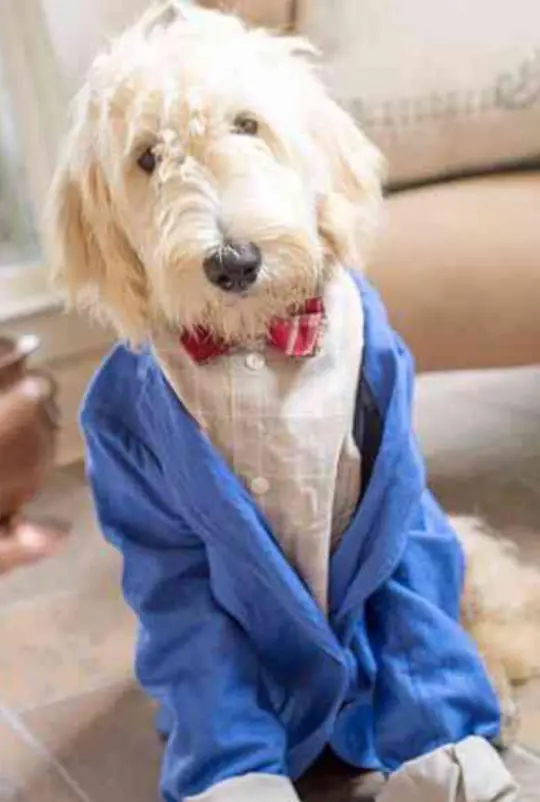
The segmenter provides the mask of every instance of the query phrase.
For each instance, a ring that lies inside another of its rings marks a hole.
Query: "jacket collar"
[[[355,274],[354,279],[362,295],[365,313],[365,347],[357,409],[357,420],[362,409],[362,422],[357,428],[361,452],[368,457],[369,479],[354,521],[333,556],[330,577],[331,587],[330,616],[333,627],[343,641],[361,612],[365,601],[392,574],[400,561],[406,542],[408,523],[425,487],[425,471],[412,430],[411,416],[414,375],[414,365],[410,353],[401,339],[391,328],[383,305],[377,293],[365,278]]]

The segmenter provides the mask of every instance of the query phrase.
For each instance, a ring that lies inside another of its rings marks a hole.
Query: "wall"
[[[58,0],[42,0],[49,27],[50,33],[68,92],[72,94],[78,85],[81,76],[89,65],[93,57],[107,38],[119,32],[134,20],[150,4],[148,0]],[[256,24],[285,27],[291,23],[294,5],[293,0],[201,0],[202,5],[234,10]]]
[[[65,0],[42,0],[50,34],[67,90],[71,95],[79,85],[80,79],[107,38],[118,33],[138,16],[149,4],[148,0],[73,0],[69,3]]]
[[[16,101],[14,118],[28,161],[29,184],[39,217],[56,157],[60,136],[65,127],[66,100],[78,87],[82,75],[106,38],[122,29],[147,6],[146,0],[0,0],[0,43]],[[63,315],[48,286],[46,264],[34,267],[18,264],[16,260],[13,266],[2,270],[0,276],[0,332],[16,336],[25,333],[36,334],[42,342],[37,361],[53,373],[58,383],[63,422],[58,461],[62,465],[82,457],[82,445],[77,426],[78,409],[89,380],[110,344],[112,335],[73,315]]]
[[[41,337],[44,346],[40,354],[40,361],[53,372],[60,386],[60,398],[64,423],[61,440],[59,462],[64,464],[82,457],[82,447],[77,426],[77,411],[89,379],[109,345],[111,336],[71,316],[59,316],[57,309],[53,308],[24,316],[17,315],[2,328],[16,334],[31,331]],[[150,4],[148,0],[53,0],[32,0],[41,3],[66,96],[72,96],[80,84],[81,79],[94,57],[109,37],[118,33],[135,19]],[[209,0],[204,5],[232,6],[255,23],[287,26],[293,0]]]

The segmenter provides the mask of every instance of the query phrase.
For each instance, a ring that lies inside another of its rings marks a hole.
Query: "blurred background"
[[[379,244],[367,268],[381,289],[395,323],[414,349],[421,370],[480,367],[500,367],[538,362],[540,326],[536,305],[540,234],[538,223],[540,148],[540,10],[536,1],[453,0],[443,5],[425,0],[311,0],[205,0],[205,6],[233,7],[250,21],[307,35],[319,46],[326,64],[325,75],[332,91],[384,151],[388,161],[388,214]],[[39,244],[40,215],[65,123],[68,104],[97,50],[144,9],[148,0],[83,0],[71,5],[61,0],[2,0],[0,7],[0,324],[15,334],[30,328],[44,340],[40,357],[59,373],[65,422],[60,462],[70,462],[81,454],[75,419],[81,394],[108,341],[108,335],[75,318],[59,315],[59,299],[52,294]]]
[[[326,58],[326,81],[388,158],[387,213],[379,244],[366,267],[388,304],[392,320],[411,345],[422,374],[418,384],[416,418],[434,487],[451,512],[480,514],[490,526],[519,542],[530,560],[540,561],[540,271],[540,5],[537,0],[406,0],[226,0],[217,5],[234,8],[252,22],[311,36]],[[40,215],[64,127],[69,100],[98,49],[148,5],[146,0],[0,0],[0,335],[36,334],[43,342],[37,361],[52,371],[58,382],[64,423],[55,476],[34,509],[72,520],[73,538],[64,555],[0,582],[0,636],[6,646],[0,653],[0,800],[59,802],[78,800],[147,802],[155,799],[159,746],[153,737],[150,707],[134,688],[131,677],[132,620],[118,596],[118,563],[97,532],[84,479],[76,413],[89,378],[112,341],[111,334],[61,309],[61,298],[49,287],[39,234]],[[521,741],[540,754],[540,688],[528,688]],[[540,763],[527,768],[540,788]]]

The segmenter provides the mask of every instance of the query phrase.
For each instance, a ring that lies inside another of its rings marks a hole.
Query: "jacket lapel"
[[[400,339],[389,326],[385,310],[375,290],[360,276],[354,278],[362,295],[365,315],[365,348],[357,420],[363,430],[357,432],[362,453],[367,455],[371,474],[355,518],[332,559],[331,570],[331,621],[334,629],[345,642],[363,608],[363,603],[393,572],[400,560],[406,543],[407,523],[425,485],[424,469],[411,432],[411,410],[414,369],[410,355]],[[370,454],[375,446],[370,441],[376,421],[369,422],[370,415],[378,418],[381,428],[379,444],[375,455]]]

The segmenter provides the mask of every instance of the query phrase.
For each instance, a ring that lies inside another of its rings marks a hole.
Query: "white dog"
[[[54,233],[50,240],[56,271],[66,277],[72,298],[85,299],[92,309],[112,320],[121,336],[138,343],[166,318],[172,325],[208,324],[216,333],[245,340],[265,330],[269,319],[312,294],[337,257],[345,263],[361,264],[367,234],[379,218],[381,157],[338,106],[331,102],[300,56],[314,52],[306,41],[290,38],[277,39],[256,30],[246,37],[237,18],[212,12],[191,12],[192,22],[185,31],[162,27],[152,12],[94,64],[87,83],[75,103],[74,122],[53,191],[50,222]],[[224,248],[224,231],[228,240],[256,242],[263,258],[256,286],[239,304],[216,290],[199,267],[208,254]]]
[[[70,298],[108,321],[132,347],[167,340],[166,348],[156,347],[157,358],[177,395],[199,423],[204,416],[190,395],[194,381],[209,405],[221,402],[210,395],[217,382],[232,408],[233,381],[240,383],[236,354],[260,350],[270,327],[317,296],[326,299],[327,311],[341,299],[340,289],[329,299],[326,288],[339,284],[344,265],[361,268],[381,210],[381,157],[344,112],[329,98],[312,65],[313,51],[306,41],[247,30],[236,17],[172,4],[155,7],[96,60],[74,107],[73,123],[52,190],[47,222],[51,255],[57,277],[66,282]],[[504,712],[513,714],[511,684],[528,679],[540,668],[540,581],[537,572],[520,567],[509,549],[467,522],[460,528],[468,564],[462,606],[464,624],[476,640],[500,697]],[[358,503],[360,489],[353,480],[344,496],[342,525],[322,538],[323,548],[299,546],[294,524],[271,501],[267,482],[257,479],[249,485],[271,522],[282,521],[282,549],[324,608],[330,536],[335,549]],[[171,363],[171,333],[202,332],[221,348],[231,346],[229,385],[215,367]],[[220,429],[210,415],[207,433],[241,479],[250,468],[249,453],[238,460],[233,437],[232,412],[228,409],[229,428]],[[342,398],[357,396],[358,371],[352,363],[325,412]],[[307,369],[294,361],[294,367],[275,365],[285,374],[291,404],[291,386],[302,386]],[[114,499],[104,504],[98,488],[98,505],[105,529],[114,527],[102,510],[114,508]],[[359,475],[361,458],[348,438],[348,460]],[[347,433],[353,427],[354,404],[345,407]],[[277,471],[287,475],[291,462],[282,461]],[[323,445],[324,414],[318,423]],[[280,484],[281,505],[288,489]]]

